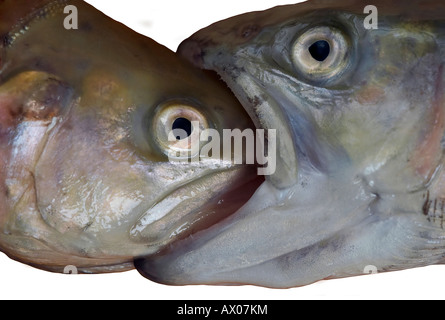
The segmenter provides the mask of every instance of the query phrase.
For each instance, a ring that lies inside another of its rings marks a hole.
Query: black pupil
[[[191,137],[190,136],[192,132],[192,124],[190,120],[183,118],[179,118],[175,120],[172,126],[173,133],[176,130],[183,130],[184,133],[185,131],[186,137],[182,137],[178,135],[176,137],[177,140],[181,140],[187,137]]]
[[[316,42],[310,46],[309,51],[313,58],[318,61],[321,62],[325,61],[328,57],[330,53],[330,46],[328,42],[324,40],[321,40]]]

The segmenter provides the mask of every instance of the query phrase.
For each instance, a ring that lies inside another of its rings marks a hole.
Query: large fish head
[[[143,274],[161,282],[180,284],[200,283],[215,284],[225,283],[257,285],[282,288],[304,285],[323,279],[360,275],[373,270],[381,272],[423,266],[440,262],[445,252],[443,221],[444,208],[443,139],[445,121],[444,56],[445,7],[441,4],[433,5],[426,1],[373,1],[374,7],[367,7],[368,2],[359,0],[337,1],[314,1],[278,7],[265,11],[246,14],[220,22],[198,32],[180,46],[179,53],[199,67],[215,70],[236,94],[258,127],[277,131],[277,171],[269,176],[250,201],[230,218],[203,233],[203,241],[186,244],[170,253],[140,261],[139,268]]]
[[[133,257],[157,252],[178,239],[185,238],[228,215],[245,202],[246,193],[239,192],[240,188],[253,191],[258,180],[255,169],[251,166],[235,165],[231,158],[195,157],[203,145],[200,134],[210,128],[222,135],[224,129],[253,129],[252,122],[240,104],[214,74],[195,68],[166,48],[112,20],[82,1],[45,1],[13,1],[6,0],[0,3],[0,16],[18,23],[2,36],[0,82],[1,175],[0,248],[13,258],[47,270],[62,272],[67,265],[73,265],[81,272],[102,272],[126,270],[133,267]],[[0,29],[3,33],[9,24],[2,23]],[[75,12],[77,28],[71,28],[74,17]],[[16,12],[29,13],[19,19]]]

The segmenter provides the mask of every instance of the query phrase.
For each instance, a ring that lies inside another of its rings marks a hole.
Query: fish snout
[[[186,40],[188,41],[183,41],[178,48],[178,54],[183,57],[190,62],[195,66],[199,68],[203,68],[204,64],[204,59],[205,53],[203,49],[201,44],[196,40]]]

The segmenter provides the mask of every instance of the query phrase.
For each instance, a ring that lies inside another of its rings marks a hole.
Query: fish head
[[[2,197],[0,248],[13,258],[44,269],[61,272],[67,264],[76,266],[79,272],[107,272],[133,269],[133,257],[157,252],[178,239],[189,237],[195,232],[223,218],[245,201],[246,194],[238,191],[252,189],[258,179],[254,166],[237,165],[229,158],[199,156],[204,143],[201,133],[211,129],[222,136],[224,129],[247,129],[255,127],[241,105],[213,73],[195,68],[166,48],[112,20],[82,1],[69,1],[78,14],[78,29],[64,28],[66,1],[51,1],[32,12],[11,31],[4,35],[1,49],[0,86],[1,169]],[[0,13],[23,7],[29,8],[28,1],[7,1],[0,4]],[[214,144],[216,150],[221,143],[217,140]]]
[[[370,29],[367,24],[364,1],[309,1],[301,4],[280,7],[235,17],[210,26],[183,42],[178,51],[197,66],[217,71],[230,86],[258,126],[278,130],[279,144],[277,152],[281,162],[275,175],[275,185],[285,187],[296,182],[298,164],[312,167],[323,172],[338,172],[338,161],[329,161],[342,158],[370,176],[377,171],[384,175],[386,170],[376,170],[386,165],[394,155],[400,155],[408,164],[403,166],[397,165],[401,172],[389,188],[387,180],[380,186],[388,189],[415,189],[430,179],[438,163],[437,154],[427,154],[430,160],[422,159],[420,146],[433,141],[424,141],[438,116],[441,100],[442,70],[441,47],[436,33],[439,26],[433,22],[435,18],[430,11],[423,17],[416,16],[414,9],[422,3],[418,1],[402,6],[409,13],[404,21],[397,19],[396,4],[375,3],[378,29]],[[425,130],[412,130],[414,123]],[[425,111],[425,104],[431,107]],[[302,137],[301,131],[309,138]],[[401,149],[408,153],[402,155]]]
[[[276,172],[270,175],[252,198],[234,215],[205,232],[203,241],[185,245],[170,253],[140,261],[139,270],[148,277],[165,283],[249,284],[280,288],[304,285],[323,279],[360,275],[372,265],[381,272],[404,269],[438,263],[444,255],[443,228],[443,137],[445,125],[443,46],[445,7],[441,4],[434,6],[425,1],[395,2],[375,1],[372,8],[364,1],[313,1],[278,7],[264,11],[245,14],[216,23],[198,32],[180,45],[178,52],[199,67],[216,71],[234,92],[252,118],[257,127],[277,131]]]

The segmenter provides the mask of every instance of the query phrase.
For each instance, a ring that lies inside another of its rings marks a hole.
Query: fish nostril
[[[244,26],[241,30],[240,34],[241,38],[246,39],[250,39],[257,35],[259,33],[260,29],[261,28],[257,25],[253,25],[255,24],[251,25]]]
[[[193,40],[186,40],[182,43],[181,43],[177,51],[179,55],[180,55],[193,64],[195,67],[202,68],[204,64],[204,56],[205,54],[201,47],[199,43]]]

